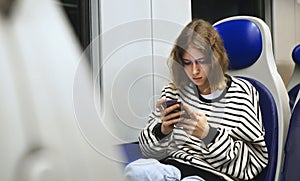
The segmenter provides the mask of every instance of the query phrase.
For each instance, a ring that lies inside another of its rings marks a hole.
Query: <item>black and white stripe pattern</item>
[[[171,85],[165,86],[162,91],[162,97],[169,99],[178,99],[190,106],[196,111],[205,113],[210,126],[218,129],[218,133],[215,139],[206,146],[202,140],[195,137],[187,135],[184,131],[179,128],[175,128],[171,134],[159,141],[152,133],[153,128],[156,124],[161,122],[159,109],[152,113],[147,126],[143,129],[139,138],[141,150],[146,157],[161,159],[168,156],[178,161],[195,166],[222,176],[227,180],[236,179],[251,180],[262,171],[268,162],[268,154],[266,145],[264,139],[264,131],[262,123],[260,109],[258,103],[259,95],[255,88],[247,81],[229,76],[229,82],[227,92],[215,100],[207,100],[197,94],[192,85],[184,87],[182,90],[173,89]]]

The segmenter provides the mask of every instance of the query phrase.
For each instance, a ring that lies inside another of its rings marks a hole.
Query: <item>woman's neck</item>
[[[202,88],[198,86],[199,93],[203,95],[207,95],[211,93],[212,93],[212,91],[210,87],[209,86],[204,88],[202,86]]]

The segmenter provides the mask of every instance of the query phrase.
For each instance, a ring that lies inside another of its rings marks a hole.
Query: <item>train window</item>
[[[58,0],[58,4],[62,6],[67,17],[82,47],[84,49],[89,45],[90,41],[90,36],[89,19],[90,21],[89,14],[89,2],[91,1],[75,0]]]
[[[230,16],[239,15],[246,15],[255,16],[260,18],[264,20],[270,25],[270,5],[271,1],[269,0],[261,1],[263,0],[228,0],[224,1],[216,0],[191,0],[192,10],[192,18],[201,18],[206,20],[213,24],[219,20],[223,19]]]

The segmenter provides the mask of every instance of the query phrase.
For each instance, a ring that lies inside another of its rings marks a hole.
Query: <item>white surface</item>
[[[190,2],[181,0],[174,2],[169,0],[165,1],[154,0],[150,1],[129,0],[121,1],[112,0],[101,1],[100,21],[101,35],[99,38],[101,43],[101,65],[102,71],[100,76],[103,81],[102,93],[104,99],[102,112],[105,124],[117,142],[127,142],[136,141],[141,129],[146,125],[148,117],[153,109],[158,95],[159,95],[162,87],[168,80],[168,69],[166,65],[166,60],[169,55],[171,47],[180,31],[187,22],[190,21]]]
[[[123,160],[113,148],[110,135],[106,131],[100,121],[99,116],[94,104],[94,96],[97,97],[97,92],[93,92],[92,81],[90,80],[88,67],[82,57],[72,32],[64,18],[62,12],[56,7],[54,2],[49,0],[25,0],[17,2],[13,16],[8,19],[0,18],[0,35],[1,39],[0,46],[1,57],[0,76],[1,85],[0,94],[1,98],[0,105],[0,115],[1,125],[0,130],[1,144],[0,180],[10,181],[17,180],[29,181],[42,180],[75,181],[104,179],[105,180],[122,180],[121,169],[118,161]],[[85,128],[92,126],[90,130]]]

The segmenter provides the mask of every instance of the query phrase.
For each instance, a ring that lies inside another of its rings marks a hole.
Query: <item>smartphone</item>
[[[165,109],[172,106],[176,104],[177,104],[181,105],[176,109],[175,109],[168,114],[175,113],[181,111],[181,106],[182,108],[181,104],[182,103],[177,100],[167,100],[167,101],[163,103],[163,105]]]
[[[164,108],[167,108],[172,106],[176,104],[179,104],[180,106],[169,113],[168,114],[176,113],[182,111],[183,109],[182,103],[179,101],[175,99],[176,100],[167,100],[167,101],[163,103]],[[180,115],[186,118],[189,118],[188,114],[186,112],[184,115]],[[180,118],[178,117],[180,116],[176,117],[176,118]]]

